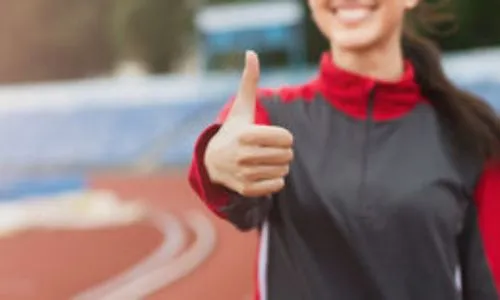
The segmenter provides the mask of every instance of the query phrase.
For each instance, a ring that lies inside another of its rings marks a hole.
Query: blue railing
[[[190,79],[176,79],[175,84],[168,78],[157,77],[133,82],[143,91],[135,95],[127,90],[122,96],[119,91],[130,86],[127,82],[106,81],[88,82],[84,84],[53,86],[52,90],[60,91],[59,94],[40,92],[28,93],[41,103],[50,103],[52,95],[65,94],[70,102],[72,97],[78,97],[79,107],[68,109],[45,109],[29,110],[12,113],[0,111],[0,168],[7,171],[13,168],[50,167],[108,167],[129,165],[139,160],[150,151],[158,164],[171,165],[184,165],[189,161],[194,143],[199,132],[214,119],[217,113],[236,87],[239,79],[239,74],[212,74],[204,78],[198,78],[190,90]],[[263,75],[262,86],[270,87],[303,82],[314,76],[314,70],[310,69],[270,72]],[[463,87],[485,98],[500,113],[500,81],[481,80],[461,83]],[[107,99],[96,101],[89,98],[87,107],[83,94],[91,91],[94,97],[99,94],[100,88]],[[0,100],[4,102],[5,95],[0,88]],[[21,101],[16,96],[11,101]]]

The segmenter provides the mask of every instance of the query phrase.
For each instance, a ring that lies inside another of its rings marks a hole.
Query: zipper
[[[375,83],[370,89],[368,95],[366,118],[364,126],[364,139],[362,144],[360,182],[358,193],[358,204],[360,208],[360,216],[370,222],[372,215],[370,211],[370,207],[371,203],[367,201],[364,201],[366,197],[366,186],[370,148],[371,133],[375,123],[374,116],[375,100],[376,92],[378,87]],[[375,274],[372,273],[370,267],[362,259],[360,262],[361,267],[365,270],[367,276],[371,281],[371,278],[375,278]],[[383,294],[380,289],[376,284],[370,284],[373,289],[374,295],[374,299],[383,299]]]
[[[360,185],[358,193],[358,203],[362,206],[363,210],[361,212],[364,217],[370,217],[369,212],[369,208],[370,204],[363,200],[366,193],[366,184],[368,168],[368,163],[370,151],[370,144],[371,132],[374,125],[374,108],[377,85],[374,85],[369,92],[367,104],[367,114],[365,123],[364,134],[364,140],[362,150],[361,173],[361,178]]]

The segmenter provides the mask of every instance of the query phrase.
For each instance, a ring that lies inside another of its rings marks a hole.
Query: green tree
[[[444,50],[451,50],[468,49],[478,47],[486,47],[500,45],[500,18],[497,17],[500,10],[500,1],[494,0],[457,0],[454,2],[450,2],[451,8],[456,17],[457,32],[450,36],[440,38],[439,42]]]
[[[111,35],[115,49],[115,56],[118,60],[125,59],[138,59],[145,62],[153,73],[160,73],[170,71],[184,54],[187,46],[192,42],[193,10],[188,1],[172,0],[113,0],[113,12],[111,16]]]

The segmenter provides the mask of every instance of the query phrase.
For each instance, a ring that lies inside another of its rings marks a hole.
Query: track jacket
[[[500,216],[500,166],[456,155],[433,108],[422,96],[414,77],[414,70],[410,62],[406,62],[404,75],[398,83],[380,82],[338,69],[327,54],[323,54],[318,77],[306,85],[261,91],[257,104],[256,123],[277,125],[288,129],[294,136],[294,157],[284,190],[270,197],[247,198],[210,183],[203,163],[204,151],[209,140],[217,131],[228,112],[231,102],[222,110],[218,120],[201,134],[197,143],[189,177],[192,187],[211,210],[241,230],[259,229],[261,239],[258,261],[256,298],[262,300],[483,300],[499,300],[495,286],[500,287],[500,222],[494,219]]]

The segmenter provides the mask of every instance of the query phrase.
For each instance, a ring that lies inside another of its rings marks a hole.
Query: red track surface
[[[117,228],[79,231],[33,231],[0,240],[0,299],[13,300],[21,299],[46,300],[65,300],[83,290],[118,274],[136,263],[153,251],[162,241],[162,235],[148,221],[140,224]],[[227,224],[213,217],[195,197],[187,186],[184,175],[124,176],[98,176],[91,179],[91,189],[113,190],[123,199],[142,200],[159,211],[168,211],[179,215],[182,219],[184,213],[191,210],[204,211],[213,222],[217,232],[216,248],[209,258],[191,274],[160,290],[148,299],[189,300],[246,300],[252,294],[256,244],[256,235],[239,233]]]

